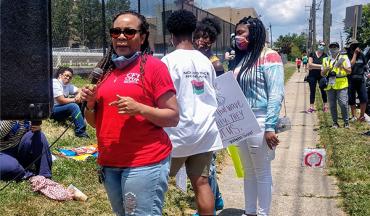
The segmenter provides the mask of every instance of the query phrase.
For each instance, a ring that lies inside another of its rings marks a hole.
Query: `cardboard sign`
[[[230,71],[216,78],[215,86],[216,90],[218,106],[216,113],[216,121],[223,143],[225,147],[231,144],[239,142],[245,140],[248,136],[255,135],[261,132],[261,130],[255,117],[243,93],[233,75]]]
[[[305,148],[304,151],[303,155],[302,166],[306,167],[310,167],[323,168],[325,165],[325,159],[326,153],[325,149],[319,149],[309,148]]]

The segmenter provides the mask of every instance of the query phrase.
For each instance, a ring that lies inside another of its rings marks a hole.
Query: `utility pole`
[[[356,5],[354,9],[354,20],[355,18],[354,23],[353,31],[352,38],[352,39],[356,39],[357,37],[357,30],[358,20],[358,16],[359,10],[358,12],[359,7]]]
[[[330,43],[330,36],[331,18],[331,0],[324,0],[323,18],[323,39],[325,43],[325,44],[329,45]],[[342,48],[344,47],[342,46],[341,46]]]
[[[312,0],[312,10],[311,8],[312,12],[312,52],[316,47],[316,0]]]
[[[344,49],[343,44],[342,31],[338,32],[340,33],[341,47],[343,50],[343,47]]]
[[[273,47],[272,35],[272,31],[271,22],[269,26],[270,30],[270,45],[272,49]]]
[[[312,48],[312,6],[310,9],[309,24],[308,35],[307,44],[307,48],[308,52],[306,53],[309,53],[313,51]]]

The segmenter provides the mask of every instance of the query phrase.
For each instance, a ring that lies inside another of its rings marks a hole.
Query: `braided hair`
[[[241,60],[245,57],[242,67],[240,71],[248,71],[254,66],[258,59],[265,45],[266,37],[266,30],[261,20],[257,18],[252,18],[251,16],[245,17],[238,22],[235,29],[242,24],[248,25],[249,33],[248,39],[249,43],[247,49],[243,51],[235,47],[236,58],[235,59],[236,63],[235,66],[239,64]],[[239,77],[241,73],[239,73]]]
[[[139,25],[140,33],[142,34],[146,34],[144,42],[141,46],[140,48],[141,54],[140,69],[140,73],[143,80],[144,71],[144,67],[147,59],[147,56],[149,52],[149,24],[144,16],[134,11],[125,11],[118,13],[113,19],[112,24],[116,21],[119,16],[127,14],[130,14],[137,17],[140,21],[140,27]],[[100,60],[97,66],[103,70],[103,75],[101,79],[100,79],[98,83],[105,79],[110,72],[115,69],[115,65],[114,65],[112,60],[111,59],[113,54],[115,54],[115,53],[112,42],[111,42],[110,46],[107,52],[104,57]]]

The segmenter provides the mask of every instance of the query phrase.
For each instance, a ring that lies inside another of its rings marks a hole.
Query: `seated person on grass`
[[[40,175],[47,178],[51,178],[52,157],[49,148],[49,144],[45,136],[41,130],[40,123],[23,120],[0,120],[0,180],[8,181],[11,180],[17,180],[27,179],[34,175]]]
[[[86,132],[86,124],[80,108],[78,104],[81,102],[80,91],[77,87],[70,83],[72,79],[73,75],[73,69],[66,67],[62,67],[58,69],[56,76],[53,80],[53,88],[54,106],[52,112],[51,118],[57,121],[65,121],[70,115],[75,126],[75,136],[82,138],[90,138]],[[75,97],[69,97],[73,95]]]

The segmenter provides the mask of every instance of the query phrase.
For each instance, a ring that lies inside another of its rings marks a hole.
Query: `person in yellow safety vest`
[[[347,55],[340,53],[339,44],[336,42],[332,42],[329,46],[329,56],[323,59],[322,70],[322,76],[325,76],[327,79],[327,87],[324,89],[327,91],[330,110],[333,122],[333,128],[339,128],[338,120],[337,107],[337,103],[339,103],[345,128],[349,128],[348,105],[348,81],[347,77],[351,72],[351,66],[350,61]]]

